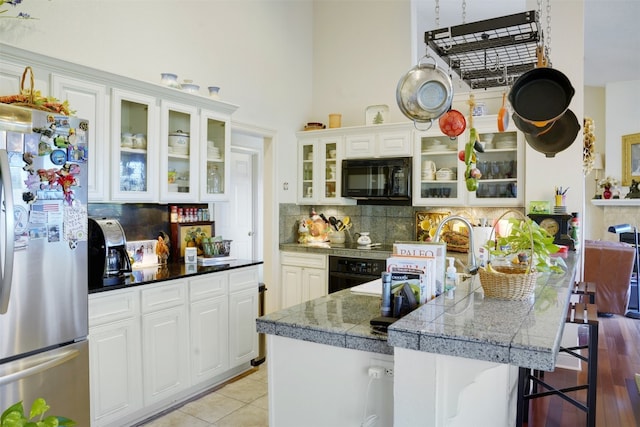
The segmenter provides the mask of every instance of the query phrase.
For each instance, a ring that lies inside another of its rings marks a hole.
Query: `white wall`
[[[606,92],[604,87],[585,87],[585,117],[589,117],[593,119],[594,126],[595,144],[595,151],[603,156],[603,162],[606,157],[606,150],[605,146],[606,138]],[[583,224],[583,231],[585,239],[595,240],[602,239],[605,232],[603,225],[603,209],[593,205],[590,201],[596,193],[596,172],[593,171],[585,177],[585,212]],[[605,170],[600,170],[597,175],[598,179],[604,178]]]
[[[312,1],[276,0],[261,1],[241,0],[213,0],[209,1],[187,0],[60,0],[48,1],[28,0],[18,8],[10,8],[10,12],[25,11],[38,18],[30,21],[0,19],[0,41],[22,48],[138,79],[159,82],[161,72],[174,72],[182,79],[191,79],[201,86],[201,94],[207,95],[206,86],[221,86],[221,99],[240,106],[233,119],[276,130],[278,160],[283,166],[295,163],[295,131],[308,121],[312,98],[312,5]],[[278,167],[276,183],[295,182],[296,170],[292,167]],[[278,184],[280,201],[294,201],[295,189],[285,192]]]
[[[635,81],[621,82],[606,84],[606,147],[605,170],[606,176],[611,176],[616,178],[621,182],[622,174],[622,136],[640,132],[640,122],[638,118],[640,117],[640,80]],[[628,192],[628,188],[622,187],[623,195]]]
[[[342,126],[365,125],[365,108],[370,105],[386,104],[390,107],[389,122],[407,121],[396,106],[395,95],[396,86],[401,76],[411,68],[411,9],[409,0],[365,1],[343,0],[320,0],[314,2],[314,32],[313,97],[312,120],[327,123],[329,113],[342,113]]]

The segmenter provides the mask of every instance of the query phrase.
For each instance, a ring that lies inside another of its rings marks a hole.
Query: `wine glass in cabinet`
[[[164,202],[191,202],[197,199],[198,193],[197,189],[198,177],[197,171],[200,142],[198,123],[198,113],[197,108],[188,105],[162,100],[161,105],[161,120],[160,181],[160,199]]]
[[[522,134],[514,130],[497,133],[490,131],[484,132],[479,128],[479,139],[484,147],[484,152],[477,153],[476,166],[480,171],[482,175],[478,182],[478,186],[475,192],[469,192],[469,203],[475,205],[506,206],[520,206],[523,202],[523,179],[524,173],[523,146],[524,142]]]
[[[201,129],[200,182],[200,201],[219,201],[228,199],[228,195],[227,190],[230,177],[230,169],[229,165],[230,151],[230,135],[229,116],[212,112],[203,110],[200,117],[201,123]]]
[[[159,155],[158,150],[159,145],[157,128],[158,112],[156,98],[130,92],[114,89],[112,93],[112,166],[118,168],[118,172],[111,173],[111,192],[113,201],[157,201],[157,181]]]

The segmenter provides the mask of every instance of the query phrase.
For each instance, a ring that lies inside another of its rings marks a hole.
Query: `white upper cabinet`
[[[469,129],[454,140],[443,134],[437,127],[415,135],[416,153],[413,164],[414,174],[413,206],[522,206],[524,202],[524,136],[513,126],[500,134],[496,129],[497,115],[474,117],[474,125],[479,135],[479,139],[484,148],[484,152],[477,152],[475,165],[482,174],[476,191],[467,191],[464,174],[466,167],[465,163],[458,158],[459,151],[464,150],[469,137]]]
[[[88,182],[89,202],[133,202],[194,203],[229,200],[227,191],[231,177],[227,161],[230,151],[230,128],[231,116],[238,106],[206,96],[185,92],[156,83],[139,81],[0,43],[0,95],[19,94],[21,86],[31,90],[31,75],[34,79],[33,88],[46,96],[52,96],[62,101],[67,100],[75,115],[89,121],[89,173]],[[170,134],[180,131],[188,135],[188,147],[175,147],[170,144]],[[34,73],[24,73],[28,64]]]
[[[298,155],[299,161],[298,178],[298,200],[299,204],[317,203],[343,205],[348,204],[356,204],[355,200],[341,197],[342,175],[342,164],[344,149],[344,138],[338,134],[334,134],[318,137],[317,131],[298,132]]]
[[[154,97],[132,92],[114,89],[112,93],[111,138],[112,165],[111,170],[111,200],[118,201],[158,202],[158,167],[161,143],[159,134],[158,119],[158,100]],[[134,142],[134,137],[146,139],[145,143]]]
[[[109,163],[108,149],[110,140],[109,135],[109,114],[107,90],[105,85],[75,78],[68,77],[54,73],[51,77],[52,95],[62,101],[68,101],[75,111],[75,115],[89,121],[88,142],[90,155],[88,159],[88,193],[89,201],[101,201],[108,197],[108,183],[104,178],[105,174],[109,169]]]
[[[165,100],[161,100],[160,105],[160,175],[159,179],[160,185],[160,202],[190,202],[197,200],[199,180],[198,172],[198,159],[200,155],[201,141],[199,134],[199,118],[197,108]]]
[[[413,130],[410,124],[391,124],[389,125],[375,125],[362,127],[350,128],[344,131],[345,147],[345,158],[401,157],[411,156],[413,152]]]
[[[228,190],[230,178],[230,169],[228,161],[230,157],[230,116],[210,110],[203,109],[200,113],[200,134],[199,177],[200,200],[204,202],[228,200]]]

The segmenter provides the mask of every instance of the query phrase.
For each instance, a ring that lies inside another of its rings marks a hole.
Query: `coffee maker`
[[[115,219],[100,218],[100,219],[89,218],[89,287],[91,288],[124,283],[127,277],[132,271],[129,255],[126,249],[126,240],[123,228],[119,222]]]

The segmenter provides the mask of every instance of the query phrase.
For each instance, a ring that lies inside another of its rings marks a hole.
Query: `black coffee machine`
[[[115,219],[100,218],[100,219],[89,218],[89,287],[92,288],[123,283],[132,270],[129,255],[126,249],[126,240],[123,228],[119,222]]]

